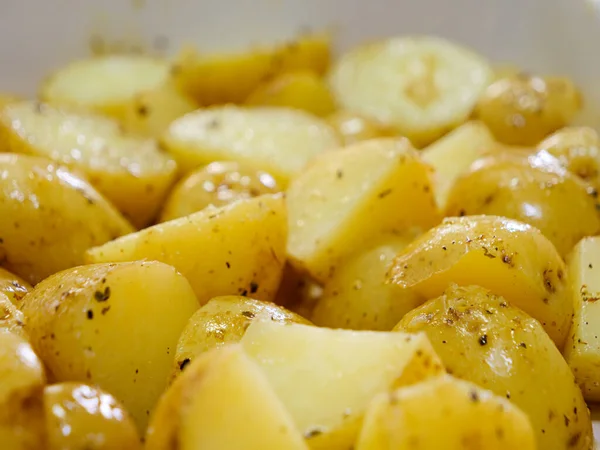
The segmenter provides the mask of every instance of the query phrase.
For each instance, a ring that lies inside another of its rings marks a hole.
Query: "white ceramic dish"
[[[582,87],[587,101],[585,122],[600,128],[600,54],[600,0],[270,0],[1,0],[0,8],[0,87],[5,90],[31,94],[39,82],[51,69],[88,52],[91,38],[99,36],[115,41],[139,42],[150,48],[156,47],[167,52],[177,50],[183,43],[192,42],[206,49],[234,49],[258,43],[267,43],[291,37],[305,29],[331,29],[334,33],[338,47],[342,49],[364,40],[396,34],[438,34],[468,45],[498,62],[512,62],[531,70],[571,75]],[[596,434],[600,436],[600,422],[596,422]]]

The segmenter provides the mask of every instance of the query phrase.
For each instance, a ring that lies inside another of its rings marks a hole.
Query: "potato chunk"
[[[289,216],[289,231],[288,254],[293,265],[307,272],[318,281],[324,282],[331,278],[339,264],[352,253],[365,249],[376,240],[381,240],[386,233],[401,234],[413,227],[429,228],[437,223],[439,219],[432,190],[429,167],[420,160],[418,155],[406,139],[381,139],[359,143],[341,151],[327,153],[318,158],[299,176],[291,184],[287,193]]]

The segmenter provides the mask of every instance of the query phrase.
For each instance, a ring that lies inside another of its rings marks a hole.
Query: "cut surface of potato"
[[[345,449],[351,447],[357,435],[364,410],[373,396],[394,387],[414,383],[443,372],[443,368],[426,338],[421,335],[327,329],[297,324],[282,324],[269,320],[252,322],[241,341],[245,350],[258,364],[293,418],[296,425],[304,435],[311,448]],[[320,445],[321,440],[336,441],[336,446]]]
[[[28,320],[28,328],[33,346],[57,381],[77,381],[95,384],[113,394],[131,413],[140,431],[144,431],[151,410],[167,385],[178,338],[189,318],[200,307],[189,284],[173,267],[154,261],[82,266],[56,274],[39,283],[24,301],[23,310]]]
[[[475,385],[446,375],[399,389],[390,393],[380,394],[370,404],[365,415],[364,423],[359,440],[355,448],[359,450],[380,450],[384,449],[409,450],[417,448],[421,450],[464,450],[468,449],[505,450],[511,449],[528,450],[536,450],[535,437],[528,417],[518,408],[505,399]]]
[[[58,271],[82,264],[84,253],[87,249],[133,231],[131,226],[108,201],[97,192],[86,180],[70,170],[47,159],[15,154],[0,154],[0,231],[0,265],[33,284]]]
[[[196,111],[174,121],[162,138],[163,144],[179,164],[182,171],[187,172],[199,166],[215,161],[236,161],[244,165],[269,172],[285,184],[292,177],[300,172],[313,157],[325,151],[337,148],[340,142],[334,130],[324,121],[307,113],[289,108],[273,107],[259,107],[255,108],[232,106],[223,106]]]
[[[307,450],[306,446],[289,414],[256,364],[247,356],[239,345],[232,344],[207,352],[189,366],[185,373],[177,379],[162,398],[152,419],[148,432],[145,450],[192,450],[197,449],[210,450],[233,449],[260,450],[272,449],[289,450]]]
[[[288,254],[293,265],[307,272],[318,281],[324,282],[332,276],[340,262],[352,253],[362,250],[374,240],[379,240],[388,233],[399,235],[414,227],[428,228],[438,223],[439,219],[432,189],[429,167],[420,160],[419,156],[406,139],[394,139],[390,138],[366,141],[336,152],[325,153],[315,160],[292,183],[287,192],[287,200],[289,215],[289,231]]]
[[[360,113],[396,128],[400,134],[409,138],[417,146],[426,145],[467,119],[475,106],[478,99],[493,77],[493,70],[483,58],[469,50],[440,38],[428,36],[409,36],[396,38],[360,46],[343,55],[333,67],[330,77],[330,85],[339,104],[344,108]]]
[[[350,145],[365,140],[386,137],[393,137],[399,134],[391,128],[387,127],[375,120],[364,115],[359,114],[346,110],[338,110],[327,118],[327,122],[334,128],[341,137],[344,145]]]
[[[568,288],[566,266],[552,244],[536,229],[523,223],[501,217],[489,216],[469,216],[460,218],[448,218],[440,225],[430,230],[415,240],[396,257],[389,272],[389,281],[403,288],[413,289],[424,298],[434,298],[441,295],[452,282],[463,286],[478,284],[505,298],[540,321],[559,348],[563,346],[569,330],[573,308],[573,301]]]
[[[21,278],[0,267],[0,295],[2,294],[6,295],[11,302],[16,306],[19,307],[24,296],[32,289],[31,285]]]
[[[176,174],[176,164],[151,141],[125,135],[116,121],[96,115],[80,112],[71,112],[35,102],[22,102],[5,107],[0,113],[0,145],[7,151],[45,157],[83,171],[94,186],[103,194],[138,227],[146,225],[154,218]]]
[[[151,227],[89,250],[85,256],[90,263],[129,261],[143,259],[156,260],[172,265],[189,280],[201,304],[205,304],[211,298],[222,295],[249,295],[260,300],[272,301],[277,290],[285,263],[285,250],[287,235],[287,216],[283,196],[277,193],[239,201],[220,208],[207,208],[200,212]]]
[[[141,448],[140,440],[135,426],[128,414],[113,396],[95,387],[73,382],[45,386],[43,397],[46,424],[47,450],[83,449],[91,448],[99,450],[137,450]]]
[[[459,378],[465,379],[506,398],[519,407],[530,419],[536,438],[537,448],[551,450],[591,450],[593,445],[592,430],[588,408],[569,368],[559,351],[537,321],[507,302],[504,298],[493,295],[488,291],[477,286],[463,287],[452,286],[442,296],[432,300],[410,312],[401,320],[396,329],[406,333],[425,332],[450,373]]]

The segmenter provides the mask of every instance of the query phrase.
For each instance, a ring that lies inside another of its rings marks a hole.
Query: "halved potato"
[[[187,280],[172,267],[155,261],[130,263],[87,265],[61,272],[39,283],[23,302],[23,311],[28,320],[27,324],[32,344],[46,365],[56,381],[77,381],[95,384],[113,394],[131,413],[140,431],[144,431],[151,411],[167,384],[179,336],[189,318],[200,307]]]
[[[434,298],[440,295],[453,283],[464,285],[478,284],[505,298],[539,320],[559,348],[563,346],[568,333],[573,312],[573,302],[568,287],[566,266],[553,245],[537,229],[517,221],[495,216],[469,216],[465,217],[445,219],[443,223],[419,237],[397,256],[389,272],[389,281],[406,289],[412,289],[425,298]]]
[[[341,137],[344,145],[348,146],[364,140],[398,136],[397,132],[390,128],[385,126],[377,121],[364,115],[358,114],[354,112],[346,110],[338,110],[327,118],[327,122],[334,128]]]
[[[393,392],[378,395],[370,404],[365,415],[364,424],[356,446],[356,450],[380,450],[384,449],[405,450],[412,450],[416,448],[420,450],[461,450],[470,449],[503,450],[513,449],[526,450],[536,450],[537,448],[532,427],[528,417],[517,407],[504,398],[470,383],[446,375],[401,388]]]
[[[182,171],[187,172],[199,166],[215,161],[236,161],[244,165],[269,172],[285,185],[291,178],[299,173],[313,157],[325,151],[337,148],[340,142],[334,130],[325,122],[316,117],[304,112],[287,108],[269,107],[254,108],[233,106],[223,106],[196,111],[174,121],[162,138],[162,142],[169,152],[178,162]]]
[[[258,364],[276,393],[290,413],[297,427],[304,435],[310,447],[331,450],[351,448],[358,434],[363,415],[369,401],[377,394],[399,386],[410,384],[443,373],[443,367],[423,334],[414,335],[379,332],[336,330],[296,324],[283,324],[267,320],[252,322],[241,340],[243,348]]]
[[[117,123],[110,119],[92,114],[69,111],[34,102],[23,102],[6,106],[0,113],[0,146],[6,151],[46,157],[83,171],[94,186],[103,194],[138,228],[147,225],[156,215],[164,198],[176,175],[176,163],[161,151],[153,141],[140,139],[124,134]]]
[[[414,227],[428,228],[436,224],[439,219],[432,188],[429,167],[421,161],[418,154],[406,139],[394,139],[390,138],[362,142],[340,151],[327,153],[314,160],[291,184],[287,192],[287,200],[289,215],[289,231],[288,254],[291,263],[296,267],[307,272],[318,281],[325,282],[333,275],[338,265],[351,254],[365,249],[389,233],[399,235]]]
[[[32,288],[30,284],[20,277],[0,267],[0,294],[6,295],[11,302],[16,306],[19,307],[22,299]]]
[[[172,265],[189,280],[201,304],[205,304],[211,298],[222,295],[241,295],[269,301],[273,299],[278,288],[286,258],[285,253],[287,234],[287,217],[285,204],[282,194],[266,195],[244,200],[219,208],[210,207],[189,216],[159,224],[91,249],[86,254],[86,260],[91,263],[129,261],[141,259],[157,260]]]
[[[0,154],[0,231],[0,265],[33,284],[58,271],[82,264],[87,249],[133,231],[132,227],[107,200],[103,197],[83,178],[63,166],[57,164],[48,159],[16,154]]]
[[[42,100],[52,104],[80,108],[108,115],[120,121],[127,130],[150,136],[159,136],[174,119],[196,109],[196,104],[176,88],[170,77],[170,65],[168,61],[147,56],[135,55],[118,55],[112,54],[75,61],[57,71],[42,85],[40,96]]]

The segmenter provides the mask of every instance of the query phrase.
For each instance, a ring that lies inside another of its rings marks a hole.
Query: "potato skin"
[[[0,294],[6,295],[11,302],[16,306],[19,307],[21,301],[26,294],[32,289],[31,285],[20,277],[0,267]]]
[[[500,297],[493,295],[484,289],[474,286],[464,288],[451,286],[442,297],[431,300],[408,314],[400,321],[395,330],[405,332],[425,332],[450,373],[457,377],[470,381],[509,399],[528,415],[535,431],[538,448],[550,450],[578,449],[589,450],[593,445],[592,429],[588,408],[569,368],[558,350],[538,322]]]
[[[12,303],[8,297],[0,292],[0,332],[8,331],[26,339],[29,339],[25,328],[25,318],[22,312]]]

